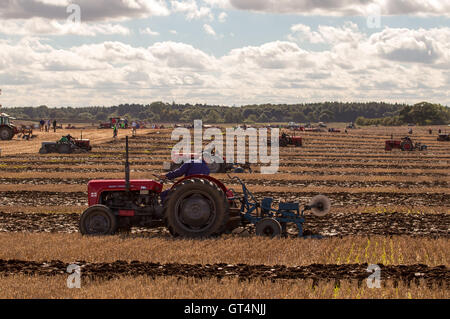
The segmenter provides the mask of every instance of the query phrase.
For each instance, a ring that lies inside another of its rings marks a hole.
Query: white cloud
[[[177,33],[177,31],[175,30],[170,30],[169,32],[172,34],[176,35]]]
[[[152,30],[148,27],[144,29],[140,29],[140,34],[155,36],[157,36],[160,34],[157,32]]]
[[[226,12],[221,12],[218,17],[219,22],[224,23],[226,20],[228,16]]]
[[[98,0],[94,1],[88,0],[77,0],[75,4],[80,5],[82,21],[121,20],[121,19],[140,18],[152,16],[165,16],[171,14],[164,0]],[[0,0],[0,19],[27,19],[36,17],[54,20],[64,20],[69,16],[66,12],[67,6],[73,1],[59,0]]]
[[[185,14],[187,19],[190,20],[205,18],[208,18],[209,20],[213,20],[213,16],[210,8],[206,7],[198,7],[197,2],[194,0],[191,0],[187,1],[171,1],[171,8],[173,12],[181,12]]]
[[[0,79],[3,91],[2,105],[106,105],[132,101],[144,103],[158,99],[166,101],[176,97],[176,101],[195,103],[199,102],[223,104],[264,103],[288,103],[330,100],[378,100],[413,103],[426,99],[432,102],[444,103],[450,100],[448,91],[450,62],[450,28],[413,29],[387,28],[371,35],[365,34],[351,22],[339,27],[321,26],[313,29],[300,25],[292,26],[292,35],[297,41],[275,41],[256,46],[247,46],[235,49],[220,57],[215,57],[188,44],[175,42],[159,42],[147,47],[139,47],[115,41],[83,45],[60,49],[43,39],[26,37],[18,41],[0,39]],[[304,48],[302,41],[314,41],[313,34],[318,35],[324,45],[322,51],[311,51]],[[304,37],[300,42],[299,34]]]
[[[233,8],[243,10],[278,13],[291,13],[305,15],[347,16],[354,15],[361,15],[366,16],[373,12],[373,7],[380,8],[383,15],[439,15],[450,16],[450,0],[355,0],[333,1],[329,0],[325,1],[301,0],[216,0],[207,1],[203,0],[213,6],[224,8]]]
[[[210,25],[206,24],[204,24],[203,27],[204,31],[209,35],[216,36],[216,32],[214,30]]]
[[[128,35],[132,32],[127,28],[119,24],[93,23],[82,23],[78,24],[67,22],[62,23],[56,20],[48,20],[40,18],[34,18],[26,20],[4,20],[0,25],[0,34],[11,35],[20,35],[24,36],[35,35],[70,35],[93,36],[102,34],[105,35]]]

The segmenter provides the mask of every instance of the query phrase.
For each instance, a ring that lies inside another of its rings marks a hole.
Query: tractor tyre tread
[[[164,203],[164,215],[163,220],[171,235],[175,237],[200,238],[218,236],[225,232],[227,224],[229,220],[229,205],[225,194],[221,188],[217,185],[209,180],[200,178],[191,178],[183,181],[174,187],[167,196]],[[172,201],[177,199],[184,189],[190,189],[192,186],[207,189],[216,193],[215,198],[216,209],[218,214],[219,221],[209,229],[200,233],[193,233],[183,229],[175,224],[174,218],[171,218],[174,212],[170,212],[170,206],[172,205]]]
[[[90,235],[85,227],[85,225],[84,221],[88,214],[96,210],[101,210],[110,218],[111,224],[110,229],[107,234],[103,234],[106,235],[112,235],[116,233],[118,226],[118,222],[116,216],[114,216],[110,209],[107,206],[98,204],[96,205],[91,206],[84,211],[80,217],[79,222],[79,230],[82,235]]]

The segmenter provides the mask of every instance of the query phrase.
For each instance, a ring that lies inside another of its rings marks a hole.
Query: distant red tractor
[[[450,135],[448,134],[439,134],[439,137],[438,135],[437,141],[450,141]]]
[[[110,117],[109,122],[100,123],[98,128],[102,129],[106,129],[113,128],[116,123],[120,129],[123,125],[124,129],[128,127],[128,124],[126,120],[122,118],[116,117],[115,118],[111,118]]]
[[[279,146],[282,147],[286,147],[290,145],[295,145],[293,146],[299,147],[303,146],[303,142],[302,137],[298,136],[291,136],[283,132],[279,139]]]
[[[409,136],[405,137],[400,140],[393,140],[393,139],[385,141],[385,151],[390,151],[393,149],[400,149],[403,151],[412,151],[417,150],[422,151],[427,150],[427,146],[420,143],[414,143]]]

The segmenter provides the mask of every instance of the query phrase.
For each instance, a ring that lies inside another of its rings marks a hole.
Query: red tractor
[[[393,139],[385,141],[385,151],[390,151],[393,149],[400,149],[403,151],[412,151],[417,150],[422,151],[427,150],[427,146],[420,143],[413,143],[413,142],[410,137],[406,136],[400,140],[393,140]]]
[[[128,147],[128,137],[126,137],[126,146],[125,180],[91,180],[88,184],[88,198],[89,208],[85,210],[81,216],[79,224],[80,232],[87,235],[106,235],[113,234],[119,229],[128,229],[133,226],[150,227],[166,226],[173,236],[192,237],[207,237],[221,234],[236,227],[241,220],[239,208],[233,207],[234,193],[225,187],[220,181],[210,176],[198,175],[189,176],[180,180],[173,185],[162,203],[160,196],[163,189],[163,182],[152,180],[130,180],[129,174]]]
[[[117,123],[118,127],[118,128],[125,127],[123,128],[128,128],[128,124],[126,120],[122,118],[116,117],[109,119],[109,122],[106,122],[100,123],[98,128],[101,129],[106,129],[113,128]]]
[[[286,147],[290,145],[295,145],[293,146],[299,147],[303,146],[302,137],[298,136],[289,136],[288,134],[284,133],[283,132],[279,139],[279,146],[282,147]]]
[[[259,203],[249,204],[249,196],[254,200],[243,183],[244,195],[240,197],[218,180],[210,176],[200,175],[193,175],[177,181],[168,191],[162,200],[163,181],[149,180],[130,180],[130,172],[128,156],[128,136],[126,139],[125,180],[91,180],[88,184],[88,200],[89,206],[80,217],[79,226],[80,232],[84,235],[110,235],[119,230],[126,230],[134,226],[151,227],[166,226],[173,236],[178,236],[190,238],[203,238],[223,234],[243,225],[255,224],[257,235],[280,235],[280,223],[291,222],[299,224],[303,223],[303,210],[317,209],[321,215],[329,211],[328,199],[313,200],[311,205],[305,206],[300,215],[298,204],[284,204],[275,213],[271,211],[271,203],[264,206],[267,211],[263,212]],[[301,226],[298,236],[304,236]],[[242,202],[240,208],[236,201]]]

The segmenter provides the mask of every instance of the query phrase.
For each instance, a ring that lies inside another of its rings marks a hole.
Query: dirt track
[[[321,218],[309,214],[303,228],[315,234],[320,234],[326,237],[331,236],[374,235],[384,235],[388,236],[397,235],[440,237],[450,238],[450,215],[445,213],[425,214],[410,214],[398,213],[337,213]],[[15,213],[4,213],[0,212],[0,232],[49,232],[72,233],[78,232],[78,228],[79,214],[69,214]],[[165,228],[146,229],[142,228],[133,228],[132,233],[145,233],[151,236],[170,236],[168,232]]]
[[[81,275],[91,278],[108,279],[124,276],[148,276],[152,277],[165,276],[208,278],[238,277],[242,280],[249,280],[258,278],[271,280],[286,279],[312,279],[316,282],[323,281],[333,281],[337,283],[341,280],[356,280],[359,285],[369,277],[368,264],[346,264],[342,265],[328,264],[314,264],[306,266],[289,267],[283,266],[248,265],[244,264],[232,265],[223,264],[203,265],[180,264],[176,263],[170,264],[165,264],[133,261],[129,263],[125,261],[118,261],[111,263],[86,263],[81,261],[75,263],[81,266]],[[447,266],[430,267],[425,265],[418,264],[405,266],[401,265],[379,265],[381,270],[381,281],[390,280],[407,282],[424,280],[429,285],[436,284],[450,287],[450,272]],[[42,262],[13,260],[0,260],[0,273],[4,275],[18,274],[52,276],[65,274],[69,264],[59,261]]]

